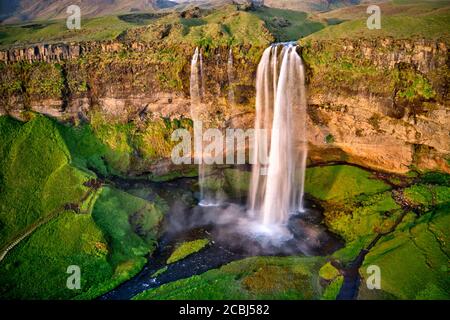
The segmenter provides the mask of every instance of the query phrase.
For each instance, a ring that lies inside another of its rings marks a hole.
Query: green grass
[[[113,170],[110,165],[105,159],[107,153],[112,151],[98,138],[90,125],[79,125],[77,126],[58,124],[58,129],[64,141],[72,156],[72,164],[77,167],[86,170],[91,167],[96,171],[105,176],[109,174]]]
[[[161,19],[156,23],[154,28],[149,28],[137,37],[145,41],[154,41],[160,35],[156,31],[165,25],[171,25],[171,32],[163,41],[168,44],[184,44],[200,46],[206,49],[223,45],[251,44],[255,46],[266,46],[273,41],[273,37],[266,29],[262,20],[255,15],[248,12],[238,11],[235,6],[229,5],[204,16],[200,19],[197,18],[189,19],[180,18],[176,15],[169,15]]]
[[[446,186],[450,186],[450,174],[446,173],[438,172],[427,172],[420,177],[420,181],[423,183],[430,184]]]
[[[344,165],[330,166],[308,168],[306,172],[305,190],[308,194],[321,201],[324,211],[324,222],[330,230],[341,236],[346,243],[345,247],[335,252],[332,256],[343,263],[347,263],[353,260],[361,250],[367,247],[377,234],[388,232],[395,224],[403,212],[400,207],[393,199],[390,191],[391,187],[384,182],[376,178],[369,172],[354,166]]]
[[[209,240],[207,239],[200,239],[192,241],[184,242],[177,246],[170,256],[167,261],[167,264],[170,264],[176,262],[185,258],[190,255],[199,251],[209,244]]]
[[[319,272],[319,276],[323,279],[330,281],[333,280],[340,275],[340,274],[339,270],[334,267],[330,262],[327,262],[325,265],[320,268]]]
[[[356,167],[345,165],[335,165],[337,166],[318,167],[308,168],[306,172],[305,185],[305,192],[318,199],[329,201],[338,201],[354,197],[361,194],[369,195],[378,193],[391,189],[388,185],[383,182],[372,177],[371,173],[362,169]]]
[[[121,191],[105,187],[96,202],[92,214],[77,215],[72,212],[65,212],[36,230],[31,236],[19,244],[0,264],[0,282],[1,286],[0,297],[8,299],[91,299],[113,288],[137,273],[146,262],[145,256],[155,248],[157,228],[166,208],[163,203],[151,203]],[[81,290],[66,289],[66,270],[69,265],[78,265],[81,269]]]
[[[324,300],[336,300],[337,297],[341,289],[342,285],[344,281],[344,277],[342,276],[338,276],[337,278],[331,281],[331,282],[326,288],[321,299]]]
[[[0,47],[27,45],[43,42],[49,43],[64,42],[92,41],[109,40],[114,39],[127,29],[139,27],[142,23],[127,22],[117,16],[106,16],[87,19],[82,19],[81,30],[71,30],[67,29],[65,20],[44,21],[15,25],[4,25],[0,26]],[[146,22],[150,23],[155,19],[147,19]]]
[[[113,288],[138,272],[146,262],[145,256],[154,249],[160,220],[167,208],[164,202],[158,198],[150,202],[121,191],[105,187],[98,192],[91,192],[83,183],[96,177],[88,168],[93,167],[109,172],[108,164],[102,159],[109,150],[96,136],[91,127],[84,125],[75,128],[63,125],[43,116],[30,114],[31,118],[28,122],[20,122],[6,116],[0,117],[0,244],[4,246],[41,223],[45,222],[13,249],[0,264],[0,297],[8,299],[84,299],[93,298]],[[69,265],[79,265],[81,269],[82,289],[73,291],[66,288],[66,270]],[[82,214],[64,210],[65,204],[78,204]]]
[[[1,184],[0,203],[0,219],[2,227],[0,231],[0,244],[3,246],[24,232],[27,228],[36,223],[41,219],[62,209],[65,204],[79,202],[87,192],[87,188],[81,185],[92,176],[70,166],[71,156],[60,134],[53,122],[42,116],[36,116],[33,120],[22,124],[3,116],[0,123],[2,134],[2,146],[0,162],[0,180]]]
[[[416,206],[422,206],[429,207],[441,204],[450,202],[450,187],[444,186],[425,185],[421,184],[417,184],[412,186],[405,189],[404,192],[405,198],[411,203]]]
[[[332,230],[342,236],[348,242],[354,241],[363,236],[387,232],[396,222],[402,212],[399,205],[392,199],[390,191],[371,196],[364,196],[364,199],[358,198],[343,205],[332,204],[326,206],[325,221]]]
[[[93,218],[97,225],[103,230],[109,241],[111,247],[112,253],[110,257],[111,263],[115,266],[130,260],[137,260],[146,261],[143,257],[154,249],[156,242],[158,227],[163,215],[165,204],[160,200],[154,203],[149,202],[113,188],[107,187],[103,189],[101,194],[95,205],[93,212]]]
[[[310,20],[307,13],[303,12],[265,7],[256,9],[253,13],[265,22],[266,26],[275,37],[277,42],[295,41],[308,35],[318,31],[325,27],[322,23]]]
[[[220,268],[208,271],[204,274],[166,284],[138,295],[133,299],[144,300],[178,300],[185,299],[194,300],[211,299],[215,300],[246,299],[319,299],[322,294],[322,289],[318,283],[318,271],[325,259],[321,257],[293,257],[255,257],[233,262]]]
[[[344,247],[333,253],[332,256],[334,258],[345,265],[351,263],[359,254],[363,249],[367,248],[370,243],[375,239],[375,235],[371,234],[371,235],[362,236],[353,241],[347,241]]]
[[[449,242],[448,229],[450,225],[449,205],[445,205],[435,209],[415,221],[407,227],[406,226],[389,236],[382,239],[368,254],[360,271],[363,277],[362,281],[363,285],[367,276],[365,270],[370,265],[378,265],[381,270],[381,290],[366,290],[362,284],[360,297],[365,299],[372,298],[417,299],[449,299],[450,285],[448,274],[448,266]]]
[[[305,38],[307,39],[322,40],[340,39],[344,38],[349,39],[382,37],[391,37],[399,39],[412,38],[417,38],[436,39],[440,38],[447,42],[450,42],[450,34],[447,27],[450,23],[450,14],[449,7],[440,10],[432,11],[427,11],[421,15],[421,13],[408,15],[408,14],[400,14],[390,15],[382,13],[381,29],[375,30],[369,30],[366,25],[366,18],[362,19],[357,19],[341,23],[341,24],[329,26]]]
[[[4,299],[70,299],[86,291],[94,285],[108,280],[113,274],[113,269],[108,262],[108,244],[102,232],[97,226],[90,215],[77,215],[72,212],[64,212],[61,216],[52,220],[34,232],[30,237],[19,244],[0,264],[0,296]],[[81,290],[70,290],[65,286],[68,275],[66,271],[69,265],[78,265],[81,269]]]

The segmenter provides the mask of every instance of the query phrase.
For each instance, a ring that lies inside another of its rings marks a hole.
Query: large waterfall
[[[249,197],[249,204],[250,212],[266,226],[287,224],[290,213],[303,212],[303,199],[305,172],[307,152],[306,135],[306,103],[305,70],[302,60],[298,54],[296,45],[290,43],[286,44],[276,44],[266,49],[258,67],[256,85],[256,111],[254,149],[254,160]]]

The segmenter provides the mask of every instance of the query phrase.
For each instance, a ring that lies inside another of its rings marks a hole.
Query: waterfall
[[[191,117],[194,123],[194,137],[202,137],[203,124],[202,121],[202,110],[205,110],[204,103],[205,78],[203,68],[203,59],[202,54],[198,47],[197,47],[192,58],[191,65],[190,85],[191,111]],[[199,141],[195,138],[195,147],[196,153],[194,156],[196,165],[198,163],[199,183],[200,194],[199,197],[199,205],[204,206],[216,206],[221,203],[217,200],[220,198],[220,194],[206,188],[207,176],[211,173],[212,167],[205,163],[205,158],[211,156],[204,152],[205,147],[202,140]]]
[[[249,205],[250,213],[257,218],[265,225],[282,225],[287,223],[290,214],[304,210],[303,199],[306,161],[307,155],[306,130],[306,101],[305,72],[302,60],[298,54],[296,45],[289,43],[273,45],[265,50],[258,66],[256,84],[256,103],[255,136],[253,148],[254,156],[253,167],[249,197]]]
[[[228,84],[229,86],[228,93],[228,97],[230,105],[233,106],[235,105],[235,100],[233,84],[234,84],[234,68],[233,53],[231,48],[230,47],[229,54],[227,65]]]
[[[201,105],[204,93],[203,64],[202,55],[197,47],[192,58],[191,64],[190,87],[191,109],[191,116],[193,121],[199,121],[200,119]]]
[[[194,130],[196,130],[198,125],[201,120],[201,114],[204,91],[203,57],[198,47],[197,47],[192,58],[191,64],[190,87],[191,111],[191,117],[194,122]],[[205,197],[205,191],[204,189],[206,173],[206,167],[203,160],[203,146],[201,141],[200,146],[195,148],[199,153],[194,154],[195,159],[195,163],[198,163],[199,180],[200,196],[200,201],[203,201]]]

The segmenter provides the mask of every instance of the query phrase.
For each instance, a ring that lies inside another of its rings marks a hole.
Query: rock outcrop
[[[448,96],[449,64],[448,46],[442,41],[378,39],[374,40],[320,41],[303,41],[300,50],[308,70],[310,162],[345,161],[397,173],[405,173],[411,169],[450,171],[449,163],[450,147],[450,105]],[[30,48],[15,48],[0,52],[0,113],[19,116],[25,110],[32,110],[65,120],[88,119],[93,111],[100,111],[108,119],[126,123],[138,118],[190,118],[189,84],[190,62],[194,47],[178,46],[168,47],[161,43],[115,42],[41,45]],[[234,70],[233,84],[228,82],[227,66],[229,47],[203,48],[205,81],[204,118],[212,126],[247,128],[253,127],[255,90],[254,80],[258,62],[264,48],[240,46],[233,48]],[[234,90],[235,103],[228,102],[229,90]]]

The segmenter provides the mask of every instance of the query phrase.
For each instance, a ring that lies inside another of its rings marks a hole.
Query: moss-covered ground
[[[45,117],[32,114],[29,121],[23,123],[8,117],[0,117],[0,246],[2,251],[16,243],[0,263],[0,297],[7,299],[48,299],[93,298],[113,288],[139,271],[146,261],[145,256],[154,249],[159,224],[167,207],[160,198],[150,202],[110,187],[102,187],[96,180],[96,175],[89,168],[103,169],[108,173],[109,163],[102,160],[108,147],[100,142],[89,127],[74,128],[60,124]],[[69,290],[66,285],[67,269],[72,264],[81,268],[81,290]],[[22,235],[28,235],[22,240]]]
[[[438,206],[420,217],[410,214],[403,224],[399,226],[395,232],[384,238],[369,252],[360,270],[363,284],[368,278],[367,268],[372,265],[380,266],[381,276],[381,290],[369,290],[362,285],[359,295],[359,299],[449,299],[450,278],[449,273],[449,257],[450,253],[448,232],[450,225],[450,208],[448,204]]]
[[[174,250],[171,255],[167,260],[167,264],[173,263],[177,261],[181,260],[190,255],[199,251],[205,247],[209,243],[209,239],[200,239],[196,240],[184,242],[178,245]]]
[[[186,279],[176,281],[148,291],[139,295],[134,299],[193,299],[197,300],[206,299],[223,300],[234,299],[319,299],[322,294],[322,289],[319,284],[318,271],[320,267],[324,262],[324,258],[318,257],[314,258],[300,257],[254,257],[230,263],[218,269],[211,270],[203,274]]]
[[[0,197],[0,243],[4,245],[19,235],[31,225],[61,209],[65,204],[79,202],[89,190],[83,184],[94,176],[71,165],[71,155],[56,125],[51,121],[41,116],[37,116],[32,120],[26,123],[22,123],[7,117],[0,117],[1,142],[0,169],[1,192]]]

